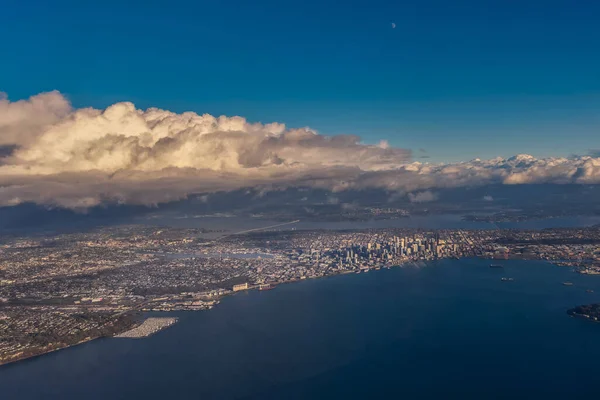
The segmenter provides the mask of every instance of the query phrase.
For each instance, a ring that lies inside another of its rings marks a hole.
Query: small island
[[[572,316],[585,318],[589,319],[593,321],[600,321],[600,303],[596,304],[584,305],[578,306],[574,308],[568,310],[567,313]]]

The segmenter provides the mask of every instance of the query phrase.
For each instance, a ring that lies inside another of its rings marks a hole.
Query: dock
[[[122,333],[114,336],[116,338],[142,338],[150,336],[176,323],[178,320],[177,318],[169,317],[152,317],[146,319],[142,324],[132,329]]]

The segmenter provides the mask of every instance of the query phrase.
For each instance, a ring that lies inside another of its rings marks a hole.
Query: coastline
[[[88,337],[75,343],[69,344],[65,344],[47,349],[39,348],[40,351],[33,354],[24,356],[20,355],[6,360],[0,360],[0,368],[5,366],[24,361],[29,360],[49,354],[55,352],[73,347],[99,339],[104,338],[111,338],[117,335],[130,330],[142,324],[137,321],[129,326],[116,330],[109,335],[103,335]]]
[[[542,261],[505,263],[506,275],[516,277],[516,285],[510,286],[499,281],[502,272],[488,268],[489,262],[477,258],[428,263],[421,269],[408,266],[378,273],[371,271],[365,276],[343,275],[286,286],[264,293],[256,291],[237,297],[224,298],[213,313],[149,313],[150,316],[177,316],[181,323],[147,340],[133,341],[100,340],[81,347],[0,370],[6,398],[41,399],[45,393],[55,393],[62,398],[88,397],[92,400],[121,397],[124,390],[138,398],[195,398],[201,393],[206,398],[224,399],[273,397],[283,398],[299,391],[298,398],[318,398],[332,393],[357,394],[354,398],[383,397],[398,390],[393,380],[401,376],[409,382],[411,393],[418,397],[423,393],[421,384],[431,381],[430,372],[435,361],[436,377],[446,377],[447,371],[469,348],[469,359],[463,363],[471,375],[486,378],[481,387],[494,387],[499,379],[512,385],[503,397],[510,398],[530,378],[517,368],[504,368],[512,359],[534,351],[535,368],[543,373],[555,371],[544,362],[549,353],[566,361],[561,367],[569,380],[564,384],[566,397],[579,378],[569,365],[583,365],[590,372],[600,350],[593,345],[600,326],[567,318],[564,311],[572,305],[595,301],[600,292],[600,280],[573,275],[574,288],[560,285],[574,274],[570,270],[556,267]],[[434,351],[435,360],[422,359],[422,352],[433,344],[450,349],[451,353]],[[519,322],[518,328],[535,329],[522,341],[522,329],[511,329],[505,325],[507,320]],[[315,364],[315,359],[330,371],[313,380]],[[456,376],[449,384],[463,390],[464,376],[453,370]],[[485,335],[476,334],[484,321],[492,324]],[[589,297],[584,290],[585,281],[592,285],[596,295]],[[257,381],[255,373],[257,367],[270,380]],[[279,382],[301,382],[274,387],[270,378]],[[230,376],[239,377],[240,384],[231,388]],[[464,304],[476,305],[470,313],[464,313]],[[336,369],[349,361],[353,362],[351,369]],[[546,390],[545,381],[539,379],[539,391]],[[486,354],[485,368],[481,369],[481,354]],[[585,379],[585,385],[593,389],[593,381]],[[577,341],[560,341],[566,337],[576,337]],[[591,344],[594,354],[584,355]],[[443,397],[444,386],[434,393]],[[553,337],[536,340],[547,333]],[[288,368],[290,358],[297,364]],[[372,343],[382,343],[374,351]],[[378,358],[364,358],[373,353]],[[216,373],[225,378],[214,379]]]
[[[145,319],[143,321],[139,321],[125,329],[116,331],[109,336],[99,336],[87,338],[79,342],[54,348],[27,356],[11,359],[4,361],[0,361],[0,368],[4,367],[4,366],[40,357],[58,351],[66,349],[95,340],[103,338],[114,338],[121,334],[127,332],[140,326],[144,323]],[[285,284],[290,284],[311,279],[318,279],[354,273],[356,272],[352,270],[346,270],[331,274],[303,279],[295,279],[278,282],[270,282],[274,287]],[[219,296],[217,300],[219,300],[225,297],[258,289],[259,285],[255,285],[245,290],[237,291],[230,291]],[[406,262],[401,264],[390,266],[390,267],[401,267],[410,263]],[[210,311],[211,308],[207,310],[196,310],[199,311]],[[137,311],[133,310],[129,312],[134,313]]]
[[[598,319],[594,319],[594,317],[590,316],[591,315],[576,313],[577,312],[570,313],[567,310],[567,314],[573,318],[582,319],[584,319],[588,321],[596,323],[600,323],[600,320]]]
[[[429,262],[442,260],[447,258],[428,260],[412,260],[393,265],[388,265],[382,264],[381,266],[364,269],[336,271],[335,273],[319,276],[292,279],[278,282],[268,282],[275,288],[280,285],[289,284],[310,280],[332,277],[355,273],[366,273],[372,270],[380,270],[394,268],[402,268],[411,266],[422,267],[418,262]],[[54,348],[27,356],[4,361],[0,361],[0,368],[7,365],[24,361],[62,350],[99,339],[104,338],[114,338],[119,335],[141,326],[147,319],[147,317],[141,321],[137,321],[133,324],[123,329],[116,330],[109,335],[98,336],[87,338],[79,342]],[[224,297],[247,292],[258,289],[260,285],[254,285],[245,290],[233,291],[229,291],[218,296],[217,300],[221,300]],[[588,317],[578,314],[570,315],[577,318],[585,318],[594,322],[600,322],[600,321],[594,321]],[[550,260],[538,260],[537,261],[544,261],[551,265],[559,267],[562,266]],[[483,260],[494,260],[494,258],[473,257],[473,258]],[[135,314],[139,310],[130,310],[127,314]],[[193,311],[208,311],[214,307],[204,310],[190,310]],[[157,311],[158,312],[170,312],[175,310]],[[170,325],[160,330],[167,329]],[[517,259],[521,261],[527,259]]]
[[[73,347],[102,338],[107,336],[99,336],[87,338],[76,343],[60,346],[37,353],[31,355],[23,356],[18,356],[14,358],[4,361],[0,361],[0,368],[12,364],[29,360],[59,351],[67,349]]]

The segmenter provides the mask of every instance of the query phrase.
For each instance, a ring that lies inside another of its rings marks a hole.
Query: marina
[[[146,319],[142,324],[132,329],[122,333],[113,337],[117,338],[144,338],[152,335],[176,323],[178,320],[177,318],[169,317],[152,317]]]

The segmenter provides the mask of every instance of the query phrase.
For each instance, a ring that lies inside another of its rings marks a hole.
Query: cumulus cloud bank
[[[280,123],[251,123],[240,117],[217,117],[189,112],[179,114],[155,108],[140,110],[129,102],[117,103],[103,110],[90,108],[74,109],[64,96],[55,91],[36,95],[27,100],[12,102],[5,95],[0,97],[0,155],[0,207],[26,202],[82,209],[105,203],[154,204],[181,199],[189,194],[250,187],[301,186],[323,188],[335,191],[350,189],[383,188],[396,193],[412,193],[411,201],[432,201],[435,197],[428,189],[497,183],[513,184],[530,183],[600,183],[600,158],[591,156],[539,159],[527,155],[450,164],[413,163],[410,150],[391,147],[385,140],[376,145],[363,144],[355,135],[324,136],[308,128],[290,129]]]
[[[434,201],[437,199],[437,195],[434,193],[430,191],[422,191],[424,192],[410,193],[409,192],[408,197],[410,201],[410,202],[417,203],[421,203]]]

